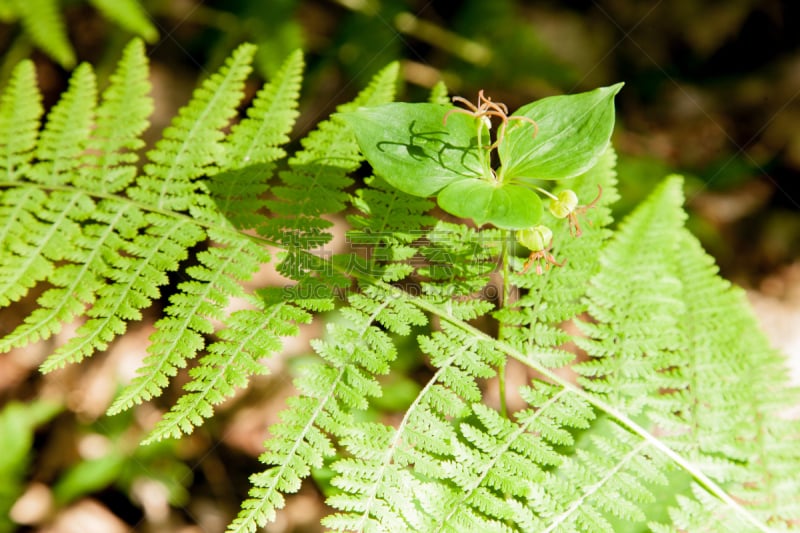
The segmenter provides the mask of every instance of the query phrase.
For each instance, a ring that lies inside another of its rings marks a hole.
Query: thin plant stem
[[[509,230],[502,230],[501,234],[502,244],[501,252],[502,268],[502,289],[500,297],[499,307],[502,308],[509,304],[510,295],[509,272],[509,248],[508,244],[509,236]],[[504,358],[498,367],[498,379],[500,410],[500,414],[507,419],[507,406],[505,374],[506,374],[506,360]],[[505,338],[505,325],[501,322],[498,329],[498,339],[502,342]]]

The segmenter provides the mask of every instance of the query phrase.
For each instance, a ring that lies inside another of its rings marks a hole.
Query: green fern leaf
[[[33,224],[15,241],[19,251],[9,259],[3,269],[11,268],[17,276],[3,275],[3,286],[29,288],[36,282],[46,278],[55,286],[44,293],[38,302],[41,307],[26,317],[22,325],[0,342],[3,350],[46,337],[60,330],[62,324],[85,312],[85,305],[92,304],[117,262],[124,261],[117,254],[124,246],[124,239],[132,237],[141,226],[142,213],[131,205],[108,200],[95,205],[86,194],[76,189],[71,192],[54,191],[48,198],[29,188],[17,190],[14,194],[24,191],[26,198],[38,198],[42,202],[26,207],[46,224]],[[81,65],[73,74],[69,89],[50,113],[36,151],[38,162],[29,170],[30,178],[48,186],[81,185],[90,190],[103,189],[91,180],[87,182],[81,174],[91,167],[82,166],[84,150],[91,147],[103,156],[103,149],[114,150],[140,147],[136,139],[146,125],[146,116],[136,120],[137,109],[136,102],[144,100],[144,94],[129,103],[134,121],[126,139],[108,141],[104,144],[93,143],[91,138],[96,97],[93,73],[87,65]],[[43,365],[43,370],[51,370],[70,360],[78,360],[92,352],[94,347],[105,346],[113,336],[103,329],[96,334],[101,341],[70,355],[56,354]],[[142,47],[131,46],[121,65],[122,73],[138,63],[135,76],[142,84],[147,76]],[[135,81],[129,77],[113,80],[104,105],[116,99],[114,92],[119,84]],[[108,136],[110,118],[107,109],[101,109],[99,133]],[[53,268],[53,261],[66,261],[57,268]],[[121,333],[120,324],[114,324],[116,334]],[[28,200],[18,199],[23,207]],[[20,297],[23,293],[19,292],[12,297]]]
[[[679,528],[688,523],[691,529],[713,527],[725,531],[731,514],[740,523],[764,532],[767,528],[730,496],[747,503],[753,487],[769,477],[766,458],[757,454],[763,412],[757,399],[764,388],[777,387],[786,378],[774,371],[774,356],[746,309],[742,296],[716,277],[712,261],[703,254],[698,244],[683,228],[681,179],[673,177],[665,181],[622,225],[601,256],[602,269],[594,278],[588,292],[589,313],[598,323],[579,323],[589,338],[575,340],[591,355],[591,360],[576,366],[583,384],[632,417],[646,414],[656,432],[666,434],[662,441],[692,464],[685,469],[705,484],[720,483],[713,491],[729,509],[721,512],[684,498],[670,512]],[[762,510],[764,522],[785,520],[770,504]],[[796,429],[791,429],[783,436],[796,435]],[[702,408],[686,408],[687,403]],[[799,452],[789,462],[798,461]]]
[[[685,311],[680,296],[680,284],[676,277],[671,257],[685,217],[681,209],[683,198],[680,180],[668,180],[630,217],[622,224],[613,241],[608,245],[600,259],[601,268],[588,290],[589,312],[600,324],[578,323],[593,340],[576,340],[580,346],[595,356],[593,360],[575,367],[583,377],[581,383],[588,389],[602,394],[614,405],[622,407],[626,413],[634,416],[641,413],[647,403],[657,398],[659,389],[674,385],[667,369],[674,365],[674,352],[685,349],[685,342],[678,327],[677,318]],[[621,299],[629,304],[624,306],[618,305]]]
[[[48,279],[55,285],[62,286],[68,282],[64,275],[54,276],[56,262],[63,260],[75,252],[73,244],[80,239],[81,231],[79,221],[87,218],[94,208],[94,203],[86,195],[57,192],[49,196],[38,188],[30,187],[21,187],[3,192],[3,215],[7,216],[8,234],[3,250],[3,258],[0,264],[0,301],[5,302],[15,301],[27,294],[28,290],[41,280]],[[38,334],[30,325],[23,328],[33,335],[16,333],[0,341],[0,352],[31,341],[49,337],[58,327],[50,320],[44,320],[50,326]],[[69,302],[61,303],[72,309],[62,316],[70,320],[83,306],[74,299],[69,297]],[[53,302],[53,293],[45,293],[42,297],[42,302]]]
[[[289,141],[288,135],[298,115],[297,106],[304,63],[302,53],[298,50],[290,55],[272,80],[260,90],[247,112],[247,118],[232,128],[232,132],[227,138],[225,160],[220,166],[227,169],[212,176],[209,186],[212,195],[218,207],[237,228],[254,228],[264,224],[265,218],[259,211],[264,207],[263,194],[267,189],[268,177],[273,174],[274,162],[287,155],[281,146]]]
[[[365,250],[369,257],[367,264],[363,266],[363,272],[388,282],[400,281],[414,271],[412,262],[418,251],[415,241],[423,238],[428,228],[434,224],[436,219],[426,214],[434,205],[430,200],[406,194],[392,187],[378,177],[370,177],[364,181],[367,186],[357,190],[350,200],[361,213],[346,217],[354,229],[348,232],[347,237],[352,249]]]
[[[46,123],[40,138],[36,152],[37,163],[31,168],[30,179],[49,185],[63,185],[71,181],[82,165],[83,159],[82,155],[87,148],[93,125],[97,96],[95,77],[89,64],[82,64],[72,74],[68,88],[54,108],[48,114]]]
[[[426,236],[428,244],[420,247],[420,254],[427,260],[426,264],[417,269],[417,273],[424,278],[420,283],[422,292],[429,300],[440,306],[449,316],[465,320],[471,320],[484,315],[494,308],[490,292],[486,292],[492,272],[496,270],[498,256],[503,246],[504,232],[496,229],[490,229],[479,231],[462,224],[453,224],[440,221]]]
[[[246,376],[258,373],[252,354],[245,350],[229,354],[232,359],[225,359],[220,350],[232,343],[240,347],[250,333],[243,328],[239,319],[247,314],[237,314],[229,318],[226,309],[231,298],[248,298],[241,284],[271,258],[261,244],[233,229],[231,223],[241,223],[240,219],[226,220],[210,200],[220,203],[220,197],[214,195],[222,181],[237,178],[235,171],[253,162],[260,164],[269,163],[283,153],[276,145],[287,142],[286,134],[295,118],[302,57],[298,52],[288,59],[284,69],[257,96],[249,117],[235,127],[226,139],[219,130],[231,118],[242,95],[242,83],[249,70],[254,48],[246,45],[239,48],[218,74],[206,82],[176,121],[177,126],[165,133],[165,138],[150,155],[151,160],[160,161],[168,152],[158,146],[172,147],[171,140],[186,135],[177,158],[185,157],[185,167],[172,163],[161,185],[166,190],[195,194],[192,198],[174,197],[168,201],[172,209],[185,206],[196,219],[205,220],[214,227],[205,231],[215,245],[197,255],[198,265],[187,269],[186,274],[193,279],[178,286],[179,293],[173,296],[163,318],[158,322],[143,366],[138,375],[116,400],[108,412],[114,413],[159,394],[171,377],[205,346],[204,336],[214,333],[218,322],[233,321],[219,329],[218,335],[227,342],[212,344],[208,353],[190,373],[194,379],[188,386],[188,393],[155,431],[150,441],[189,431],[212,411],[212,407],[232,392],[231,385],[242,383]],[[276,350],[275,343],[283,323],[274,319],[263,324],[270,327],[258,338],[267,348],[256,352],[264,354]],[[189,145],[197,141],[219,153],[213,159],[205,152],[200,159]],[[281,318],[305,320],[306,314],[290,307],[273,307],[282,310]],[[210,196],[204,196],[206,183],[194,179],[205,173],[211,174]],[[147,176],[137,180],[151,189],[160,180]],[[221,368],[226,370],[221,381],[208,379]],[[158,170],[156,165],[151,165],[151,177]],[[190,118],[197,114],[202,116],[193,123]]]
[[[45,278],[52,270],[52,263],[34,252],[37,246],[35,236],[37,231],[44,232],[48,231],[35,215],[46,198],[41,191],[31,188],[5,190],[0,197],[0,220],[4,221],[0,230],[0,305],[4,306],[23,297],[37,281]],[[33,63],[25,60],[14,69],[9,83],[0,98],[0,151],[6,155],[0,161],[5,185],[10,186],[29,173],[29,167],[38,138],[39,122],[43,111],[40,94],[36,83]]]
[[[224,310],[231,298],[246,296],[240,282],[249,279],[261,264],[269,261],[269,254],[260,246],[247,239],[238,235],[231,240],[233,234],[214,229],[207,232],[210,239],[227,246],[210,248],[197,255],[198,265],[189,268],[186,272],[193,279],[177,286],[180,292],[170,298],[170,304],[165,311],[166,315],[156,323],[157,330],[152,336],[147,356],[132,383],[125,388],[109,409],[109,413],[113,414],[159,395],[172,377],[206,345],[203,336],[214,333],[213,320],[224,320]]]
[[[124,29],[142,37],[147,41],[151,43],[155,42],[158,38],[158,31],[151,22],[148,15],[141,5],[137,0],[90,0],[90,3],[101,12],[109,19],[120,25]]]
[[[219,333],[220,340],[209,346],[208,352],[190,372],[191,381],[184,386],[186,392],[161,420],[143,444],[191,433],[193,429],[213,414],[213,406],[234,394],[236,388],[246,386],[249,376],[266,373],[266,368],[258,360],[271,356],[282,347],[280,336],[295,336],[298,332],[297,323],[309,323],[311,315],[289,304],[277,304],[266,308],[259,304],[256,309],[237,311],[229,317],[227,328]]]
[[[163,210],[184,211],[191,210],[194,216],[209,218],[209,206],[200,204],[195,193],[200,185],[193,181],[204,174],[208,168],[224,154],[224,135],[222,130],[236,114],[236,109],[243,96],[244,81],[251,70],[251,63],[255,50],[254,45],[244,44],[237,49],[218,72],[212,75],[194,92],[192,100],[180,110],[178,115],[163,133],[163,137],[147,155],[150,162],[144,166],[145,175],[138,178],[135,186],[127,190],[129,196],[142,204]]]
[[[67,36],[65,25],[60,13],[58,0],[14,0],[14,10],[21,20],[23,27],[36,45],[66,68],[71,68],[76,62],[75,55]]]
[[[126,47],[116,70],[110,78],[110,84],[103,94],[102,102],[98,108],[96,126],[88,146],[89,152],[88,165],[82,169],[81,176],[75,180],[75,184],[83,189],[115,193],[130,185],[136,175],[137,151],[144,146],[144,142],[140,137],[149,125],[148,118],[153,110],[153,101],[148,95],[150,88],[148,63],[143,44],[140,40],[134,40]]]
[[[568,184],[586,204],[601,186],[604,194],[581,217],[583,236],[573,239],[565,221],[553,221],[556,257],[569,263],[539,275],[521,271],[522,257],[497,262],[513,245],[508,232],[433,221],[430,201],[400,193],[373,177],[351,192],[361,156],[349,130],[336,114],[304,139],[274,188],[267,188],[296,116],[303,56],[296,51],[256,97],[242,122],[233,125],[254,50],[246,44],[219,71],[204,82],[148,156],[142,175],[137,176],[137,154],[151,108],[144,46],[138,40],[129,45],[98,107],[94,76],[88,65],[79,67],[39,136],[41,105],[30,62],[18,66],[0,100],[0,147],[5,178],[0,183],[0,304],[8,305],[43,284],[37,306],[0,344],[1,351],[50,337],[66,323],[82,319],[76,334],[45,360],[43,371],[55,369],[103,350],[160,295],[160,289],[203,240],[164,311],[139,374],[110,407],[113,413],[159,395],[181,368],[190,366],[184,393],[149,435],[147,443],[192,432],[252,376],[266,372],[260,360],[280,350],[280,337],[293,334],[317,312],[333,312],[324,337],[311,342],[318,359],[304,368],[261,458],[267,470],[252,477],[253,489],[229,531],[252,532],[269,521],[314,469],[330,464],[333,475],[324,525],[336,531],[615,531],[636,527],[654,530],[765,531],[791,529],[800,513],[799,423],[783,419],[784,406],[797,402],[778,355],[761,335],[741,293],[718,278],[713,263],[683,227],[681,180],[671,177],[610,238],[608,205],[616,196],[611,150],[593,168]],[[367,418],[404,340],[427,326],[416,342],[432,374],[394,426]],[[511,356],[538,374],[514,399],[524,407],[507,415],[487,405],[485,386]],[[368,252],[327,255],[314,249],[332,239],[328,217],[352,205],[350,243]],[[549,369],[570,361],[561,345],[572,338],[561,323],[578,319],[588,360],[575,366],[582,388]],[[397,65],[391,65],[342,111],[385,102],[393,98]],[[278,270],[297,284],[250,290],[245,283],[270,257],[264,244],[277,248]],[[499,338],[492,338],[467,322],[492,312],[498,301]],[[440,85],[430,99],[444,102],[447,92]],[[498,268],[506,274],[511,268],[506,283],[496,284]],[[234,300],[249,306],[231,313]]]
[[[288,135],[298,115],[297,106],[304,63],[302,52],[296,49],[285,61],[270,83],[266,84],[258,93],[247,111],[247,118],[235,126],[227,139],[229,146],[227,154],[228,166],[235,167],[278,160],[286,155],[285,150],[279,147],[289,141]]]
[[[394,331],[403,332],[412,325],[421,323],[426,317],[406,306],[396,306],[396,299],[384,298],[378,301],[353,295],[352,307],[342,309],[348,320],[340,325],[332,323],[328,324],[328,339],[311,343],[324,362],[311,365],[295,383],[302,396],[292,399],[287,410],[281,414],[281,422],[270,429],[273,437],[265,443],[266,450],[259,460],[271,467],[264,472],[251,477],[253,487],[238,516],[229,527],[230,532],[252,532],[274,518],[276,510],[284,505],[283,494],[297,492],[303,478],[309,476],[311,467],[322,467],[324,458],[334,454],[329,436],[342,436],[353,424],[349,411],[367,408],[367,397],[379,395],[382,389],[372,374],[388,372],[388,364],[395,356],[396,350],[389,336],[372,323],[377,320]]]
[[[421,479],[412,474],[406,467],[413,463],[419,475],[437,478],[448,478],[440,463],[441,457],[448,455],[458,439],[448,418],[467,415],[470,404],[482,398],[476,379],[494,376],[493,368],[503,357],[485,344],[444,323],[442,332],[420,337],[420,347],[431,356],[431,362],[438,370],[408,409],[396,430],[376,423],[360,424],[351,429],[342,442],[354,458],[337,461],[331,467],[337,474],[331,482],[343,492],[330,497],[326,503],[342,511],[324,518],[323,524],[338,531],[384,530],[433,530],[431,517],[419,508],[419,500],[412,496],[432,489]]]
[[[679,371],[680,393],[662,399],[652,418],[672,436],[665,439],[673,449],[679,450],[726,487],[735,498],[754,509],[762,520],[774,527],[788,527],[800,508],[800,484],[793,474],[800,468],[800,451],[795,444],[800,433],[798,420],[786,420],[783,414],[787,405],[794,405],[800,400],[796,391],[787,387],[788,380],[781,356],[772,349],[749,308],[743,292],[717,276],[717,268],[696,239],[685,229],[680,233],[674,256],[678,277],[683,287],[682,298],[685,308],[680,324],[686,340],[686,360]],[[676,409],[678,403],[704,406],[696,410]],[[765,500],[763,494],[772,495]]]
[[[0,169],[4,181],[11,182],[16,181],[20,174],[26,173],[26,168],[33,156],[39,133],[40,119],[43,113],[41,98],[36,82],[34,64],[30,61],[22,61],[13,71],[9,82],[0,99],[0,149],[4,155],[0,161]],[[0,242],[5,242],[5,238],[0,235]]]
[[[185,220],[175,220],[155,214],[146,217],[140,212],[135,212],[135,216],[149,224],[145,234],[136,234],[130,243],[120,242],[120,250],[127,254],[109,253],[105,254],[108,266],[113,269],[106,284],[98,289],[98,296],[88,313],[89,320],[78,328],[76,335],[52,354],[41,368],[46,372],[73,362],[77,362],[97,351],[105,349],[112,339],[126,331],[126,322],[141,319],[141,311],[160,295],[159,287],[169,282],[166,273],[177,269],[180,261],[186,258],[188,249],[206,236],[199,228]],[[116,210],[124,210],[129,206],[109,201],[106,207]]]
[[[114,233],[130,222],[130,206],[123,210],[114,209],[110,212],[101,212],[88,196],[81,193],[68,193],[54,192],[40,208],[38,212],[49,224],[41,224],[42,233],[33,233],[28,252],[46,261],[55,261],[65,259],[70,261],[56,268],[49,267],[48,280],[54,287],[44,292],[37,302],[40,307],[34,310],[19,327],[0,341],[0,350],[5,351],[11,348],[46,338],[59,331],[64,323],[68,323],[85,311],[85,306],[92,303],[103,284],[102,273],[106,270],[105,254],[109,250],[116,250],[120,238]],[[109,226],[93,225],[84,232],[78,222],[87,218],[95,213]],[[27,266],[35,264],[33,260]]]

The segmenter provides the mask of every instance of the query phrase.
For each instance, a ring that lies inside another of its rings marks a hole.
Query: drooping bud
[[[550,200],[549,207],[550,212],[557,218],[564,218],[570,215],[578,207],[578,197],[574,191],[567,189],[558,193],[557,197]]]
[[[542,225],[538,225],[531,228],[517,231],[516,236],[517,242],[534,252],[545,250],[549,245],[553,237],[553,232],[547,227]]]

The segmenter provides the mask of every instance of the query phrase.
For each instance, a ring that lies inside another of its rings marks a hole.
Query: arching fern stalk
[[[455,112],[439,85],[425,104],[392,104],[398,68],[390,64],[357,97],[310,133],[289,159],[283,147],[296,118],[303,58],[297,51],[235,121],[255,47],[243,45],[199,87],[140,165],[138,157],[151,108],[143,44],[132,42],[98,102],[93,72],[86,64],[77,68],[68,89],[41,126],[43,112],[31,62],[20,63],[0,100],[0,304],[13,305],[41,286],[37,307],[0,341],[3,352],[49,338],[70,322],[80,321],[76,334],[43,361],[42,371],[52,371],[103,351],[158,297],[170,271],[182,270],[138,373],[109,408],[113,414],[158,396],[180,369],[191,366],[184,393],[146,438],[148,442],[189,433],[252,375],[267,371],[260,360],[281,350],[280,340],[323,311],[339,316],[312,345],[318,357],[297,377],[297,393],[270,432],[261,461],[266,465],[228,531],[251,532],[268,523],[315,468],[328,465],[333,473],[325,526],[337,531],[761,531],[791,529],[800,522],[798,422],[782,418],[782,410],[799,399],[787,385],[780,358],[759,332],[741,294],[717,277],[713,264],[683,227],[681,180],[671,177],[614,232],[608,205],[616,199],[613,149],[609,146],[616,86],[535,102],[513,113],[484,94],[468,112]],[[401,350],[421,353],[431,375],[392,425],[364,417]],[[531,371],[523,387],[508,387],[496,410],[487,398],[487,383],[500,377],[510,357]],[[369,253],[319,254],[332,237],[329,216],[350,207],[348,241]],[[248,291],[242,284],[269,260],[294,284]],[[445,222],[432,217],[433,195],[444,210],[478,223]],[[366,157],[377,174],[357,184],[351,176]],[[191,247],[208,242],[189,268],[181,266]],[[564,346],[574,340],[587,354],[579,364]],[[492,336],[472,325],[490,318],[500,326]],[[231,312],[233,298],[248,305]],[[492,118],[502,132],[491,136]]]

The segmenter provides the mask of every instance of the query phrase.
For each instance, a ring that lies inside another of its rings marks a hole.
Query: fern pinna
[[[358,96],[311,132],[290,158],[284,148],[295,119],[304,58],[296,51],[236,120],[255,47],[244,44],[202,85],[140,162],[151,108],[144,45],[132,42],[99,100],[92,68],[79,65],[60,101],[44,116],[31,62],[19,64],[0,100],[0,243],[0,303],[13,306],[41,287],[36,307],[0,340],[4,352],[52,337],[67,323],[81,322],[75,334],[41,364],[46,373],[102,352],[159,297],[171,271],[182,273],[152,336],[142,366],[108,409],[114,414],[160,395],[180,369],[189,367],[184,393],[145,438],[149,442],[190,433],[253,375],[267,372],[261,360],[281,350],[281,337],[297,334],[299,324],[336,315],[312,344],[316,357],[298,372],[295,394],[265,442],[264,471],[252,476],[252,490],[228,531],[251,532],[273,520],[287,498],[321,467],[329,468],[327,528],[336,531],[760,531],[793,529],[800,522],[798,424],[782,412],[799,398],[786,384],[781,355],[770,349],[738,291],[717,277],[713,263],[683,226],[681,180],[671,176],[616,230],[607,207],[616,199],[614,151],[608,143],[616,87],[531,103],[513,114],[481,92],[478,104],[456,112],[439,84],[426,104],[392,104],[399,66],[389,64]],[[414,398],[388,423],[375,407],[402,354],[427,368]],[[347,211],[349,252],[325,255],[334,227],[329,216]],[[249,290],[243,283],[270,260],[290,284]],[[525,386],[506,389],[505,366],[511,358],[529,370]],[[432,196],[444,211],[488,224],[439,219]],[[541,140],[561,138],[571,146],[555,156]],[[501,385],[498,406],[486,394],[492,382]],[[375,175],[356,179],[366,157]],[[565,347],[571,341],[584,350],[579,360]],[[501,167],[485,154],[497,149]],[[375,119],[396,113],[396,124]],[[184,262],[201,242],[191,267]],[[247,306],[231,311],[234,298]],[[453,199],[466,190],[463,206]]]

